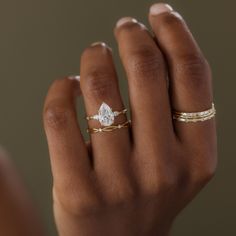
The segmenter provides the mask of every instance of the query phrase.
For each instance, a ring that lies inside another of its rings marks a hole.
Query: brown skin
[[[75,101],[78,95],[83,95],[87,114],[95,114],[103,100],[116,110],[120,110],[124,107],[119,89],[117,76],[110,48],[102,44],[91,45],[83,53],[81,59],[81,82],[75,79],[65,78],[54,82],[49,91],[45,102],[44,115],[44,122],[49,148],[54,183],[53,188],[54,211],[59,236],[121,236],[165,236],[169,234],[173,222],[178,214],[196,195],[214,175],[217,159],[215,119],[197,123],[184,123],[173,121],[171,113],[172,109],[182,111],[200,111],[210,108],[213,100],[212,93],[210,67],[181,17],[169,8],[166,12],[156,15],[148,15],[154,37],[144,25],[131,20],[115,28],[114,32],[118,43],[120,56],[127,74],[132,122],[132,127],[118,130],[108,133],[92,134],[90,143],[85,143],[77,121]],[[0,235],[11,236],[43,236],[44,234],[31,202],[13,166],[4,153],[0,151]],[[116,118],[116,124],[126,122],[126,117],[122,115]],[[89,121],[89,127],[99,127],[97,121]]]
[[[217,163],[215,119],[197,123],[184,123],[172,121],[171,109],[190,112],[208,109],[212,104],[211,74],[209,66],[182,18],[175,12],[169,9],[166,13],[148,16],[155,38],[142,24],[130,21],[115,28],[114,32],[117,40],[121,59],[127,74],[132,122],[132,127],[108,133],[93,134],[89,143],[85,143],[77,123],[75,100],[78,95],[83,95],[87,114],[95,114],[103,100],[116,110],[123,110],[123,104],[119,90],[117,77],[110,48],[102,44],[97,44],[86,48],[81,57],[81,84],[75,79],[66,78],[54,82],[49,91],[45,102],[44,115],[44,123],[49,147],[54,183],[53,188],[54,210],[57,227],[60,236],[165,236],[169,234],[173,221],[181,210],[188,204],[213,176]],[[9,236],[45,236],[31,202],[17,173],[5,153],[0,150],[0,235]],[[116,123],[127,121],[125,116],[116,117]],[[98,121],[90,121],[89,127],[98,127]]]
[[[54,180],[53,192],[55,217],[59,235],[63,236],[94,235],[162,235],[168,235],[173,221],[177,215],[195,196],[212,177],[216,167],[216,132],[214,119],[204,122],[187,124],[173,121],[171,115],[171,110],[188,111],[200,111],[210,108],[212,103],[211,74],[209,66],[182,18],[172,10],[158,15],[149,15],[149,20],[155,37],[141,24],[131,21],[115,28],[114,32],[118,43],[120,56],[127,74],[132,122],[132,128],[119,130],[109,133],[91,134],[91,142],[86,145],[81,134],[77,120],[75,102],[76,97],[81,90],[84,100],[87,114],[96,114],[100,104],[104,101],[116,110],[123,109],[123,104],[119,90],[117,76],[109,47],[99,44],[88,47],[83,53],[81,59],[81,82],[67,78],[53,82],[46,99],[44,113],[44,123],[48,141]],[[126,120],[125,116],[119,116],[115,121],[120,124]],[[89,127],[98,127],[98,121],[89,121]]]
[[[171,109],[190,112],[209,109],[213,100],[211,84],[211,69],[188,29],[183,19],[175,11],[169,11],[158,15],[149,15],[149,19],[154,36],[141,24],[130,21],[114,29],[121,59],[127,74],[132,122],[132,127],[128,129],[123,129],[108,133],[91,134],[91,142],[87,146],[81,134],[76,115],[75,99],[81,89],[88,115],[96,114],[99,107],[103,101],[107,103],[115,110],[123,109],[123,104],[119,90],[117,76],[110,48],[101,44],[92,45],[84,50],[81,59],[81,78],[80,82],[66,78],[55,81],[49,90],[45,103],[44,116],[44,122],[50,153],[54,183],[53,189],[55,218],[60,236],[121,235],[128,236],[159,235],[163,236],[168,235],[173,221],[180,211],[186,206],[214,175],[217,163],[215,119],[197,123],[184,123],[172,121]],[[89,121],[89,127],[99,127],[98,121]],[[121,123],[127,119],[123,116],[116,117],[116,123]]]
[[[16,171],[15,168],[11,162],[7,157],[7,155],[0,147],[0,235],[3,236],[45,236],[44,231],[39,219],[36,213],[31,200],[28,195],[22,182],[20,177]]]
[[[90,143],[85,143],[77,121],[75,101],[78,95],[83,95],[87,114],[95,114],[103,100],[116,110],[120,110],[124,107],[119,89],[117,76],[110,48],[102,44],[91,45],[83,53],[81,59],[81,82],[75,79],[65,78],[54,82],[49,91],[45,102],[44,115],[44,122],[49,148],[54,183],[53,188],[54,210],[59,236],[121,236],[165,236],[169,234],[173,222],[178,214],[196,195],[214,175],[217,159],[215,119],[197,123],[184,123],[172,121],[171,109],[190,112],[208,109],[213,101],[211,83],[211,72],[207,62],[188,29],[183,19],[169,8],[165,13],[148,16],[155,38],[144,25],[130,20],[116,28],[114,32],[118,43],[120,56],[127,74],[131,110],[132,126],[109,133],[92,134]],[[43,236],[44,234],[31,202],[14,168],[4,152],[0,151],[0,235],[11,236]],[[126,117],[122,115],[116,118],[116,124],[126,122]],[[98,127],[98,121],[89,121],[89,127]]]

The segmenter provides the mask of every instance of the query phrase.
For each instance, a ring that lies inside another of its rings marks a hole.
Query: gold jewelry
[[[114,122],[115,117],[121,115],[121,114],[125,114],[127,111],[127,109],[124,109],[120,111],[112,111],[111,107],[105,103],[103,102],[98,111],[98,114],[90,116],[88,116],[85,118],[89,121],[90,120],[98,120],[102,126],[111,126]]]
[[[205,121],[213,118],[216,114],[216,110],[214,104],[215,103],[212,103],[212,107],[209,109],[204,111],[198,112],[183,112],[173,111],[173,119],[182,122],[194,122]]]
[[[128,121],[125,122],[125,123],[111,126],[98,128],[89,128],[88,127],[87,132],[91,134],[95,133],[104,132],[111,132],[118,129],[124,128],[128,128],[130,126],[131,122],[130,120]]]

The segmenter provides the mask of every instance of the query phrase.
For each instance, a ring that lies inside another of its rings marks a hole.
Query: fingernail
[[[69,78],[67,79],[74,80],[80,81],[80,75],[72,75],[67,77]]]
[[[139,23],[139,24],[141,27],[142,28],[146,30],[148,30],[147,26],[142,23]]]
[[[91,44],[91,47],[97,46],[101,46],[106,47],[106,43],[105,43],[101,41],[97,41],[99,42],[95,42]]]
[[[120,19],[119,19],[116,24],[116,27],[119,27],[124,24],[130,22],[136,23],[139,22],[135,19],[131,17],[124,17]]]
[[[105,42],[99,41],[97,42],[95,42],[90,45],[92,47],[99,46],[109,49],[111,52],[112,50],[112,48],[108,46]]]
[[[172,14],[181,19],[183,19],[183,17],[177,12],[172,12]]]
[[[173,9],[170,5],[163,3],[157,3],[155,4],[150,7],[150,14],[153,15],[158,15],[162,13],[169,12],[173,11]]]

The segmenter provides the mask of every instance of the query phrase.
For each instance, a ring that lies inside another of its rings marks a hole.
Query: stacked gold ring
[[[91,134],[93,133],[106,132],[111,132],[118,129],[124,128],[128,128],[130,126],[131,122],[130,120],[128,121],[127,121],[124,123],[116,125],[106,126],[108,127],[94,128],[89,128],[88,127],[87,132]]]
[[[127,109],[126,108],[118,111],[113,111],[111,107],[107,104],[103,102],[100,107],[97,114],[88,116],[86,118],[87,121],[94,120],[98,120],[96,121],[100,122],[101,127],[97,128],[90,128],[90,126],[87,130],[87,132],[91,134],[96,133],[106,132],[110,132],[118,129],[127,128],[130,126],[131,122],[132,121],[127,121],[123,123],[115,125],[115,117],[119,116],[120,115],[124,115],[127,113]]]
[[[204,111],[198,112],[185,112],[173,111],[173,119],[182,122],[198,122],[205,121],[211,119],[215,116],[216,112],[216,110],[214,105],[212,102],[212,107],[209,109]]]

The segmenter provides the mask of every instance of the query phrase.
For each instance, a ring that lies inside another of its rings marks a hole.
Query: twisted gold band
[[[216,110],[214,105],[212,102],[212,107],[209,109],[204,111],[198,112],[183,112],[173,111],[173,119],[182,122],[196,122],[205,121],[213,118],[216,114]]]
[[[106,132],[111,132],[118,129],[124,128],[128,128],[130,126],[131,122],[130,120],[122,124],[107,126],[108,127],[94,128],[89,128],[88,127],[87,132],[91,134],[95,133]]]

